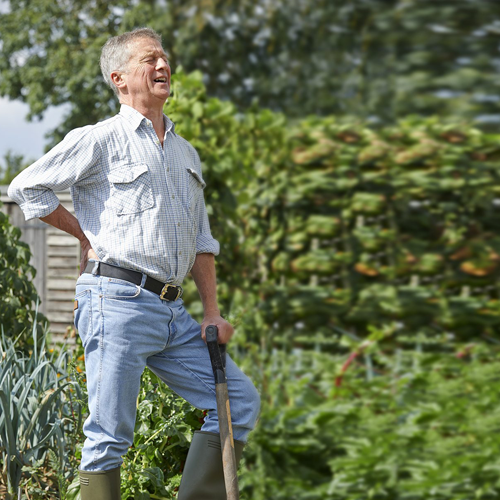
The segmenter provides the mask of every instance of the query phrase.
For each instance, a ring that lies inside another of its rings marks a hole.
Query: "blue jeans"
[[[184,308],[182,299],[170,302],[163,301],[156,294],[129,282],[91,274],[82,274],[76,283],[76,297],[75,324],[84,346],[89,406],[89,415],[84,424],[83,430],[86,438],[82,452],[81,470],[110,470],[122,464],[122,458],[132,443],[141,375],[146,365],[176,393],[196,407],[208,410],[202,430],[219,433],[213,373],[207,347],[201,337],[201,327]],[[250,431],[254,428],[260,408],[260,398],[252,382],[236,365],[228,355],[226,369],[234,438],[245,442]]]

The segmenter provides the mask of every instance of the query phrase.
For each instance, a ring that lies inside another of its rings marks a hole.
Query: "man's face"
[[[126,91],[133,100],[147,106],[158,102],[158,100],[165,102],[170,94],[170,81],[171,73],[166,54],[163,49],[160,43],[153,39],[147,38],[143,38],[131,43],[129,49],[131,56],[128,65],[127,72],[122,76],[126,83]]]

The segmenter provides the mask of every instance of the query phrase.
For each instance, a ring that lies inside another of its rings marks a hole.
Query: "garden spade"
[[[226,357],[226,344],[218,345],[218,328],[214,325],[210,325],[205,328],[206,339],[215,380],[216,396],[223,465],[224,477],[227,496],[227,500],[239,500],[239,494],[237,476],[237,467],[235,455],[230,409],[226,375],[225,371]]]

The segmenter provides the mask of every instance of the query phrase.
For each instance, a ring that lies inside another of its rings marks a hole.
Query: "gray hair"
[[[157,32],[150,28],[138,28],[134,30],[111,38],[105,43],[102,49],[100,60],[101,71],[105,81],[113,90],[118,97],[119,93],[111,78],[112,71],[127,71],[127,67],[130,60],[131,54],[129,50],[131,43],[139,39],[150,38],[162,43],[161,37]]]

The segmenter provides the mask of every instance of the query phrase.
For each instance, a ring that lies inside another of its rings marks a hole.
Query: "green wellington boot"
[[[220,435],[216,433],[201,431],[195,431],[185,465],[177,497],[177,500],[227,500],[223,471],[221,446],[220,441]],[[236,463],[238,464],[242,456],[244,446],[244,442],[234,440]]]
[[[120,483],[120,466],[113,469],[105,471],[79,471],[81,491],[81,500],[121,500]]]

